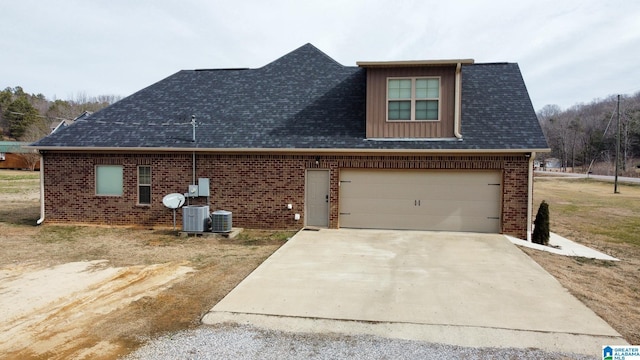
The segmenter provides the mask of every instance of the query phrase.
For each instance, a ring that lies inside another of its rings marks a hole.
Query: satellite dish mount
[[[168,208],[173,210],[173,230],[176,231],[176,210],[181,207],[185,202],[185,198],[183,194],[177,193],[172,193],[164,196],[163,201],[164,206]]]

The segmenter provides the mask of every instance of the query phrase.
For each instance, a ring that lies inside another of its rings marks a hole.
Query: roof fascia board
[[[129,152],[144,153],[161,152],[165,153],[170,152],[229,153],[268,153],[291,154],[326,154],[330,153],[339,154],[379,154],[383,153],[402,154],[426,154],[430,153],[473,154],[519,153],[540,152],[550,152],[551,148],[543,148],[501,149],[337,149],[339,148],[329,149],[314,148],[304,149],[258,148],[149,148],[129,147],[116,148],[104,147],[61,147],[49,146],[39,147],[27,146],[27,148],[43,151],[78,152],[107,152],[118,153]]]
[[[444,59],[442,60],[420,60],[398,61],[359,61],[355,63],[360,67],[366,67],[370,68],[377,67],[406,67],[429,66],[454,66],[458,64],[468,65],[469,64],[474,64],[474,59]]]

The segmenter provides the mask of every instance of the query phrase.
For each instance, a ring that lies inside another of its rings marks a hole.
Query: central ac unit
[[[203,232],[208,230],[209,210],[209,206],[190,206],[183,206],[183,231],[188,232]]]
[[[211,213],[212,227],[212,231],[215,232],[224,233],[231,232],[232,228],[232,212],[227,211],[223,210],[218,210]]]

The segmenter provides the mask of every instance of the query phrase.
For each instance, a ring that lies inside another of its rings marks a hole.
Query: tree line
[[[617,96],[613,95],[604,99],[598,99],[586,104],[581,103],[564,110],[557,105],[547,105],[537,112],[538,119],[551,149],[551,153],[545,154],[540,154],[542,158],[558,158],[561,169],[571,168],[576,172],[592,171],[609,175],[615,166],[615,161],[619,161],[619,167],[625,175],[634,175],[636,166],[640,165],[640,92],[633,95],[621,95],[620,100],[620,157],[616,158],[616,144],[618,133],[618,125]]]
[[[91,97],[84,93],[80,93],[72,100],[48,100],[43,94],[31,94],[24,91],[21,86],[4,88],[0,93],[0,138],[21,141],[35,141],[45,136],[51,132],[51,126],[64,120],[72,120],[87,111],[95,112],[119,100],[120,96],[110,95]]]

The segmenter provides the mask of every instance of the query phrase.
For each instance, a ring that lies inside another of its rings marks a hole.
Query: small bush
[[[534,223],[535,227],[532,236],[532,242],[548,246],[549,242],[550,233],[549,224],[549,208],[547,203],[543,200],[538,210]]]

